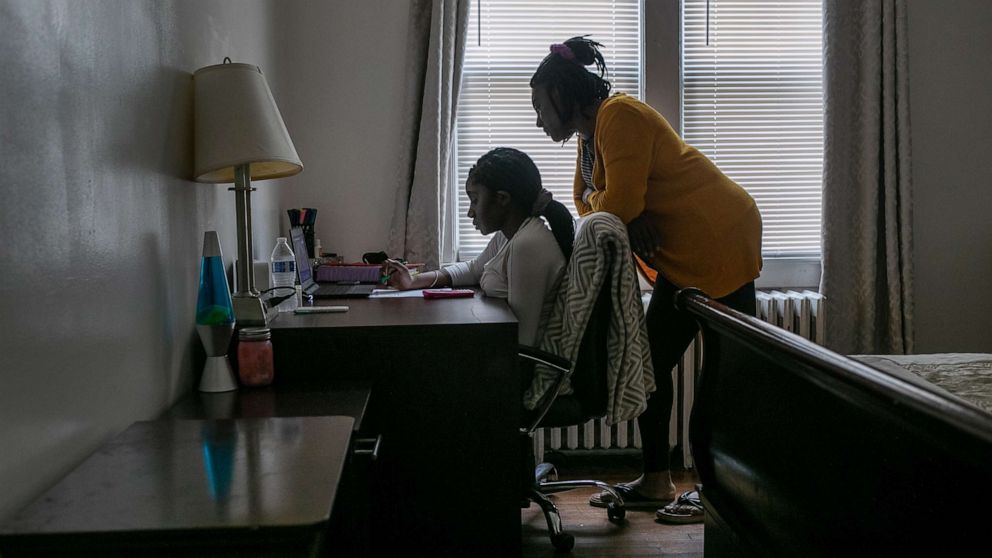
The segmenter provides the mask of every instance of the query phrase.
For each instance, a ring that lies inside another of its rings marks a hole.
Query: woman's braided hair
[[[574,116],[576,106],[582,114],[587,107],[608,97],[612,87],[610,81],[604,77],[607,73],[606,61],[598,48],[603,45],[584,36],[571,37],[562,44],[551,45],[551,52],[543,59],[530,81],[530,88],[545,86],[556,93],[561,102],[561,107],[552,100],[556,114],[561,122],[570,122]],[[587,70],[586,66],[596,64],[598,74]]]

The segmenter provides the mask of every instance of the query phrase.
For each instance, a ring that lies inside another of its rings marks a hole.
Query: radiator
[[[535,454],[542,461],[545,451],[576,450],[620,451],[641,447],[640,433],[636,420],[627,421],[608,427],[604,418],[587,422],[583,425],[563,428],[545,428],[536,430],[533,441]],[[825,323],[825,299],[818,293],[810,291],[771,291],[757,291],[757,316],[761,319],[822,345]],[[684,354],[678,365],[671,370],[672,380],[676,396],[673,406],[669,435],[669,443],[673,448],[673,466],[694,467],[688,441],[689,421],[695,389],[702,363],[701,336],[697,335]],[[650,295],[646,295],[644,300],[646,309]]]
[[[824,297],[818,293],[810,291],[773,291],[760,291],[756,292],[758,315],[761,319],[786,330],[797,334],[822,346],[825,329],[825,308]]]

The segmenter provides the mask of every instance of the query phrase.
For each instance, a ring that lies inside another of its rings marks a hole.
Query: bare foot
[[[651,497],[655,499],[674,499],[676,495],[676,488],[673,482],[669,471],[661,471],[642,474],[639,478],[634,481],[624,484],[636,490],[642,495]]]
[[[631,509],[655,509],[671,502],[676,496],[676,490],[668,471],[645,474],[633,481],[618,484],[617,486],[626,506]],[[590,505],[597,507],[606,507],[615,500],[609,492],[604,491],[594,495],[590,499]]]

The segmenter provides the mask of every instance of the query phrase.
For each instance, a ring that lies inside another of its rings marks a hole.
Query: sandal
[[[658,521],[675,524],[685,524],[698,523],[704,521],[704,509],[701,502],[698,490],[693,490],[681,494],[675,501],[656,512],[656,517]]]
[[[626,484],[618,484],[613,486],[623,499],[625,508],[635,510],[649,510],[656,509],[672,502],[672,498],[657,499],[642,495],[634,488]],[[612,495],[604,491],[590,497],[589,504],[594,507],[605,508],[613,501]]]

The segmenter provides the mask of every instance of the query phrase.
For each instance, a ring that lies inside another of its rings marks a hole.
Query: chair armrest
[[[537,363],[546,365],[562,373],[567,374],[570,369],[571,363],[568,359],[559,356],[549,352],[525,345],[518,345],[518,357],[527,360],[531,360]]]
[[[535,408],[533,417],[526,427],[522,427],[521,431],[529,434],[533,432],[550,409],[558,394],[564,381],[569,375],[571,371],[571,364],[569,360],[549,352],[525,345],[518,345],[518,358],[535,362],[546,366],[558,373],[554,382],[542,397]]]

